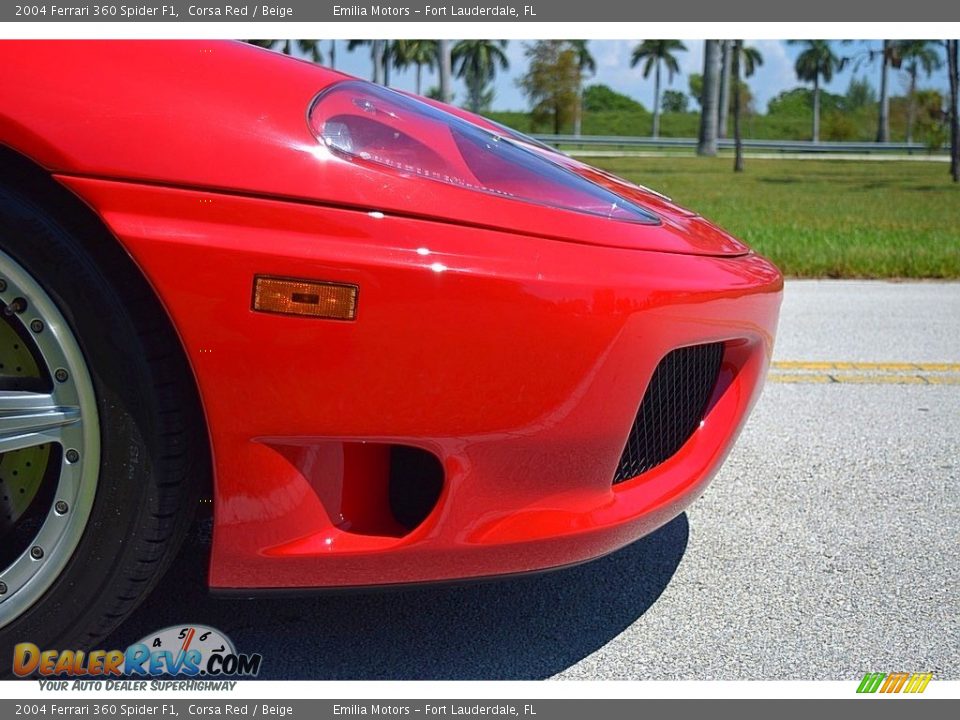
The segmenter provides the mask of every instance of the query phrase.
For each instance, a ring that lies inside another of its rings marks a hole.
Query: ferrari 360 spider
[[[599,557],[656,530],[705,491],[757,399],[769,361],[783,287],[779,270],[721,229],[656,192],[597,170],[479,117],[246,44],[226,42],[26,42],[0,44],[0,648],[27,639],[42,646],[87,647],[122,621],[163,575],[203,498],[213,501],[209,587],[230,594],[451,581],[557,568]]]

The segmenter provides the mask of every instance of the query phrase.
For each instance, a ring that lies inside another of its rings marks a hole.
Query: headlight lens
[[[319,94],[310,108],[309,120],[312,131],[329,150],[354,162],[384,167],[406,176],[422,178],[503,197],[587,213],[618,220],[651,224],[660,222],[654,214],[583,178],[508,139],[412,98],[379,86],[356,81],[345,81],[331,86]]]

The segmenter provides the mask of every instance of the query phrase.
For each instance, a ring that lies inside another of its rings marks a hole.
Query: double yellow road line
[[[771,366],[768,381],[780,383],[821,383],[920,385],[960,385],[960,363],[864,362],[800,361],[774,361]]]

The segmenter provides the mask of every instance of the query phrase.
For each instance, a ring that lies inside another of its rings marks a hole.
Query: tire
[[[37,373],[56,391],[70,392],[75,382],[79,409],[57,432],[84,447],[49,446],[46,475],[32,484],[38,488],[33,502],[16,523],[10,510],[6,528],[20,543],[41,522],[41,531],[30,543],[46,538],[53,544],[34,565],[0,558],[0,579],[36,572],[36,576],[0,597],[0,677],[11,675],[13,645],[26,641],[45,649],[91,649],[126,618],[155,586],[176,553],[194,515],[209,472],[208,448],[193,381],[178,341],[152,291],[118,247],[91,253],[93,246],[115,242],[106,235],[90,238],[91,223],[79,222],[65,214],[55,217],[35,198],[0,185],[0,287],[5,287],[4,271],[20,273],[39,300],[5,319],[39,358]],[[77,367],[62,384],[56,379],[57,369],[39,367],[57,353],[56,342]],[[72,506],[56,503],[60,493],[77,490]],[[44,293],[54,308],[37,324]],[[59,525],[58,507],[73,525]],[[4,309],[18,308],[7,292]],[[45,563],[58,572],[32,569]],[[51,506],[43,512],[42,492]],[[52,351],[37,349],[42,339]],[[27,543],[25,552],[39,552]],[[57,326],[61,335],[51,341]],[[25,521],[35,514],[32,527]]]

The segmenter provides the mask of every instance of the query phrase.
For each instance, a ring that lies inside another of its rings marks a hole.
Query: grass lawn
[[[897,278],[960,278],[960,187],[949,181],[947,163],[876,161],[763,160],[747,157],[745,173],[732,173],[732,158],[592,158],[587,161],[668,195],[680,204],[702,213],[774,261],[786,275],[800,277]]]

